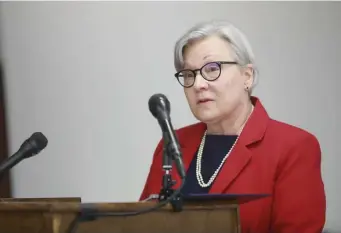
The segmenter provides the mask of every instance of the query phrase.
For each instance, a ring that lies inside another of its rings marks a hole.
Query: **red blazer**
[[[241,229],[243,233],[321,233],[325,223],[326,202],[324,186],[321,176],[321,153],[318,140],[311,134],[299,128],[271,119],[258,99],[252,96],[255,108],[241,135],[234,149],[226,161],[211,188],[209,193],[225,193],[270,194],[271,196],[240,205]],[[206,127],[205,123],[198,123],[177,130],[177,135],[182,148],[184,165],[187,170],[198,147]],[[158,194],[161,187],[162,174],[162,141],[160,141],[155,151],[153,160],[147,180],[143,191],[140,200],[147,198],[151,194]],[[173,175],[179,186],[180,182],[178,174],[173,171]]]

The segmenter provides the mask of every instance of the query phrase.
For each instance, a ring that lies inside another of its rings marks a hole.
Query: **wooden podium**
[[[184,202],[182,211],[178,212],[174,212],[170,204],[160,209],[147,213],[135,216],[115,217],[101,217],[93,220],[83,221],[79,223],[76,232],[79,233],[213,233],[240,233],[239,214],[238,201],[233,199],[223,200],[212,199],[203,201],[193,200],[195,201]],[[29,198],[17,199],[0,199],[0,233],[68,233],[68,229],[72,223],[83,210],[90,207],[98,212],[108,212],[136,211],[156,205],[153,201],[145,202],[123,203],[82,203],[80,198]]]

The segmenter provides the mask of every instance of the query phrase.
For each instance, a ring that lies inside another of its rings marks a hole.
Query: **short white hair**
[[[248,64],[253,64],[253,75],[254,79],[251,88],[250,86],[250,91],[252,90],[258,81],[259,71],[255,63],[255,57],[250,44],[247,38],[242,31],[230,23],[226,21],[206,21],[198,24],[191,28],[176,42],[174,50],[174,61],[175,69],[178,71],[184,68],[184,59],[183,57],[185,48],[191,43],[214,35],[219,35],[223,39],[229,43],[234,53],[236,61],[239,65],[244,66]]]

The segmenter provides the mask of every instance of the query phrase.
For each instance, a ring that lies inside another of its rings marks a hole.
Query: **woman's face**
[[[252,66],[242,67],[235,64],[221,64],[221,72],[219,78],[214,81],[208,81],[203,78],[199,72],[197,72],[194,85],[188,88],[183,88],[191,110],[194,116],[199,120],[205,123],[215,123],[227,118],[240,106],[246,103],[249,99],[248,92],[245,90],[246,86],[250,87],[252,83]],[[218,36],[213,36],[197,41],[187,47],[184,53],[184,69],[199,69],[209,62],[221,61],[228,62],[235,62],[234,54],[229,44],[224,40]],[[216,72],[217,66],[208,66],[208,72]]]

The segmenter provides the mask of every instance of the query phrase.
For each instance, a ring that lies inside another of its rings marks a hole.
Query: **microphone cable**
[[[82,213],[82,210],[72,222],[66,232],[69,233],[76,233],[77,228],[80,222],[89,220],[91,221],[97,219],[95,218],[104,217],[121,217],[134,216],[148,213],[159,209],[165,206],[170,203],[181,195],[180,193],[185,183],[186,178],[184,177],[181,182],[181,186],[172,193],[166,200],[160,201],[154,206],[144,209],[138,211],[122,212],[112,212],[110,211],[102,212]],[[91,209],[92,211],[96,211],[96,209]]]

